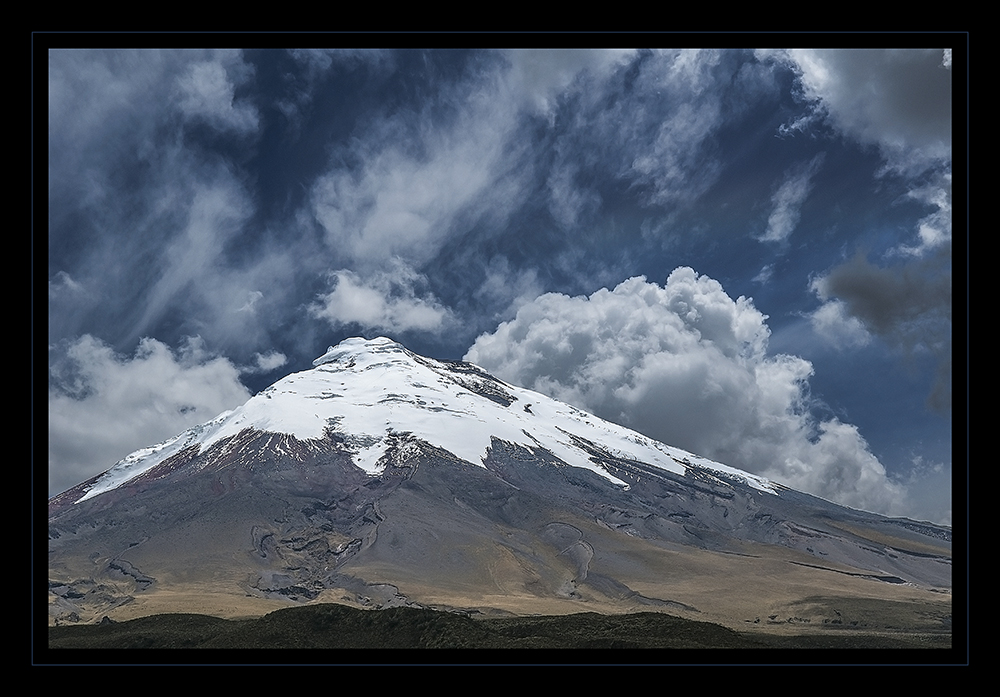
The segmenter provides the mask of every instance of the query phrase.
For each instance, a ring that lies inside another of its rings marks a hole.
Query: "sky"
[[[545,393],[661,441],[864,511],[952,524],[952,49],[50,49],[48,70],[48,458],[50,496],[107,469],[126,455],[235,407],[348,337],[388,336],[421,355],[473,361],[507,382]],[[965,36],[931,35],[952,47],[964,66]],[[964,201],[965,169],[958,168],[959,202]]]

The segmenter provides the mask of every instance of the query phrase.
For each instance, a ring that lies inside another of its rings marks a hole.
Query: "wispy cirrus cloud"
[[[65,318],[58,328],[60,338],[74,337],[75,317],[102,324],[101,334],[117,345],[136,341],[173,314],[187,317],[184,331],[201,334],[211,343],[238,350],[240,341],[261,333],[253,313],[237,313],[253,292],[270,294],[277,278],[262,286],[265,274],[255,271],[265,265],[271,274],[282,268],[281,255],[258,255],[242,268],[231,263],[231,249],[249,230],[257,210],[248,180],[233,159],[204,147],[204,138],[237,138],[241,148],[252,147],[260,127],[260,115],[250,99],[239,94],[252,86],[255,72],[239,51],[54,51],[50,56],[51,215],[53,222],[49,265],[54,278],[70,277],[87,290],[90,301],[64,293],[49,297],[51,316]]]
[[[565,92],[583,72],[598,80],[603,80],[616,68],[630,61],[637,52],[633,49],[594,49],[590,48],[570,49],[547,49],[527,48],[523,49],[511,49],[503,52],[511,67],[506,79],[513,92],[521,97],[528,108],[546,114],[551,113],[554,102],[561,93]]]
[[[813,187],[812,179],[822,164],[824,157],[822,152],[807,163],[802,163],[789,169],[771,199],[772,207],[765,231],[757,238],[764,242],[785,242],[794,230],[800,219],[800,209]]]
[[[213,127],[245,133],[255,134],[259,126],[259,115],[256,107],[246,99],[236,99],[235,88],[253,77],[253,69],[234,56],[224,63],[213,59],[192,64],[177,81],[180,109],[187,118],[208,121]]]

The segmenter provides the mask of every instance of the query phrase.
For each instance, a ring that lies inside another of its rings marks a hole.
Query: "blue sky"
[[[951,523],[952,91],[953,66],[951,49],[684,49],[51,50],[48,55],[48,164],[49,494],[57,493],[111,466],[119,458],[236,406],[286,373],[305,369],[329,346],[349,336],[388,336],[427,356],[471,359],[505,380],[552,395],[666,442],[861,509]],[[964,36],[932,36],[964,57]]]

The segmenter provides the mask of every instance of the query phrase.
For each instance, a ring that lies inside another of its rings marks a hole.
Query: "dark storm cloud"
[[[914,334],[909,328],[924,321],[948,320],[951,314],[952,294],[950,277],[942,275],[928,276],[927,271],[950,261],[950,256],[930,262],[920,261],[897,267],[882,268],[875,266],[859,255],[844,265],[839,266],[816,282],[816,287],[822,294],[835,296],[846,302],[852,314],[862,320],[870,331],[881,335],[903,337]]]
[[[929,354],[938,361],[937,376],[928,402],[936,409],[947,411],[951,406],[951,340],[952,298],[951,256],[950,246],[939,250],[930,256],[899,265],[883,267],[876,266],[860,255],[815,280],[812,286],[822,300],[834,298],[843,304],[848,314],[861,322],[868,331],[909,355]]]

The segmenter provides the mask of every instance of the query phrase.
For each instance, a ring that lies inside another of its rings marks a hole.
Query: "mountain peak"
[[[369,476],[379,476],[393,458],[394,444],[400,437],[444,450],[469,465],[483,467],[496,441],[537,453],[544,452],[567,465],[588,470],[626,490],[630,486],[619,471],[623,462],[639,462],[683,476],[690,470],[711,471],[714,476],[737,480],[759,490],[774,493],[775,487],[769,480],[661,443],[536,392],[505,383],[474,364],[421,357],[385,336],[370,340],[353,336],[330,348],[313,362],[314,368],[283,377],[239,407],[164,442],[129,455],[105,473],[83,485],[81,501],[120,486],[162,464],[183,450],[218,451],[251,432],[276,434],[314,448],[329,447],[330,438],[349,450],[355,465]]]
[[[386,337],[377,337],[369,340],[361,337],[351,337],[345,339],[335,346],[329,346],[326,352],[321,356],[313,361],[313,366],[317,367],[323,364],[340,362],[351,357],[367,354],[380,354],[391,353],[410,354],[408,350],[400,344]]]

